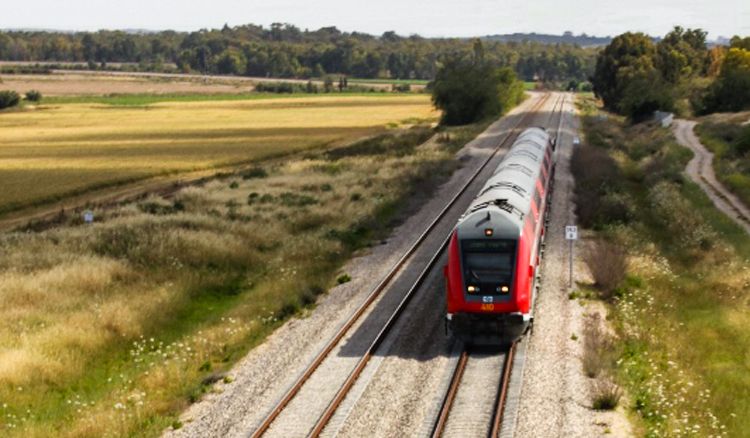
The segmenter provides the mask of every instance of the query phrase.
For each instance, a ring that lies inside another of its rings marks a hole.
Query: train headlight
[[[507,286],[503,286],[500,288],[502,293],[508,293],[509,291],[509,287]]]
[[[489,237],[493,236],[494,232],[492,228],[486,228],[484,231],[485,236],[488,237]]]
[[[475,286],[471,285],[467,287],[467,291],[470,293],[474,293],[479,291],[479,288]]]

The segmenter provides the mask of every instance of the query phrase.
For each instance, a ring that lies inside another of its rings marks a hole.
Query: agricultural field
[[[677,144],[670,130],[648,123],[632,125],[616,115],[598,116],[604,114],[591,99],[583,99],[580,106],[584,115],[585,142],[574,154],[572,167],[576,177],[576,203],[579,223],[590,229],[595,240],[609,242],[628,258],[623,280],[606,291],[580,284],[575,296],[597,297],[607,303],[619,340],[610,346],[611,369],[628,392],[627,403],[641,435],[647,436],[745,436],[750,425],[750,366],[746,358],[750,347],[748,305],[750,286],[750,239],[744,230],[715,208],[704,192],[684,175],[683,171],[692,154]],[[598,263],[612,270],[616,265],[605,260],[607,254],[596,252]]]
[[[154,196],[113,207],[94,209],[96,222],[86,225],[75,215],[66,215],[56,227],[41,232],[13,232],[0,235],[0,435],[14,437],[77,436],[155,436],[168,427],[181,428],[177,415],[212,387],[227,369],[290,317],[309,310],[318,295],[351,278],[339,269],[353,253],[382,238],[414,202],[427,195],[456,168],[455,149],[476,135],[486,124],[454,129],[440,140],[428,124],[393,130],[340,147],[310,150],[292,156],[264,160],[205,182],[186,187],[168,197]],[[294,117],[308,137],[317,135],[314,126],[324,123],[303,110],[312,107],[326,112],[323,102],[304,99],[283,101],[283,108],[245,108],[273,132]],[[324,102],[336,108],[336,125],[351,126],[345,135],[359,135],[372,129],[355,116],[362,101],[356,99]],[[367,107],[376,119],[399,120],[398,109],[376,100]],[[263,118],[277,109],[280,126]],[[379,115],[378,101],[390,111],[390,117]],[[135,118],[141,116],[128,109],[110,109],[114,114],[123,111]],[[150,139],[163,140],[156,131],[147,131]],[[287,126],[291,139],[303,135]],[[164,112],[180,111],[168,105]],[[423,108],[417,103],[405,107]]]
[[[46,75],[40,74],[10,74],[0,75],[0,89],[10,89],[22,94],[30,90],[38,90],[45,96],[96,96],[112,94],[155,94],[174,93],[191,94],[246,93],[253,90],[252,82],[247,80],[237,80],[233,78],[217,79],[185,76],[181,78],[140,75],[131,75],[63,73]]]
[[[0,113],[0,184],[3,188],[0,198],[0,214],[25,207],[53,201],[72,195],[156,176],[218,167],[257,160],[298,151],[340,145],[402,125],[435,120],[436,115],[427,96],[417,95],[306,96],[281,98],[264,96],[243,97],[230,94],[207,98],[203,95],[131,95],[89,98],[96,101],[86,103],[86,98],[74,97]]]

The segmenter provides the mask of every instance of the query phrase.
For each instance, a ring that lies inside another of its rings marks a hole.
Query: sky
[[[686,27],[699,27],[709,32],[709,40],[721,36],[750,35],[750,0],[580,0],[564,2],[557,0],[265,0],[47,0],[0,0],[0,29],[21,28],[68,30],[129,29],[163,30],[168,29],[184,31],[221,27],[226,23],[232,26],[250,23],[267,26],[274,22],[290,23],[302,28],[316,29],[325,26],[335,26],[344,31],[358,31],[378,35],[391,29],[402,35],[417,34],[433,37],[465,37],[518,32],[530,32],[560,34],[565,31],[600,36],[612,36],[627,31],[642,31],[654,36],[663,35],[675,25]]]

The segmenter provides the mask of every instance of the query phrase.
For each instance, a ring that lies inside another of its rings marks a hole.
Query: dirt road
[[[746,206],[717,180],[712,164],[713,154],[704,147],[694,132],[696,121],[680,120],[675,120],[673,130],[676,138],[679,143],[693,151],[695,155],[686,168],[686,172],[690,178],[700,186],[718,209],[726,214],[750,234],[750,209]]]

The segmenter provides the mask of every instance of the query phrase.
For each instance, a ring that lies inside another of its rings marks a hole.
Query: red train
[[[543,128],[529,128],[520,135],[455,227],[448,248],[448,262],[444,269],[447,291],[447,307],[446,322],[449,329],[455,336],[466,341],[478,343],[495,343],[512,341],[523,335],[533,322],[532,308],[535,299],[536,275],[539,263],[555,163],[555,142]]]

